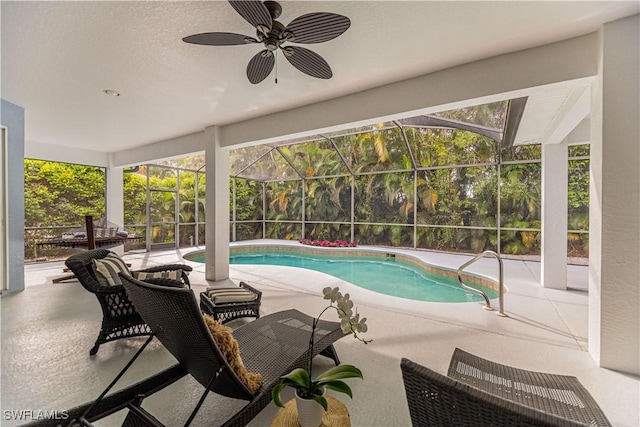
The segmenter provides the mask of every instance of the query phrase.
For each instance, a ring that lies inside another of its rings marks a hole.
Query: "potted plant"
[[[339,365],[324,372],[312,380],[312,362],[311,357],[306,368],[296,368],[288,374],[281,377],[272,390],[272,399],[277,406],[284,407],[280,395],[282,390],[286,387],[291,387],[295,389],[297,398],[299,422],[302,427],[316,427],[321,424],[323,412],[329,408],[324,393],[325,388],[352,396],[351,388],[342,380],[348,378],[363,378],[362,371],[353,365]],[[348,293],[342,295],[337,287],[327,287],[323,289],[324,299],[329,300],[329,305],[323,309],[313,322],[309,345],[309,354],[313,354],[314,339],[317,323],[324,312],[330,309],[335,309],[341,321],[341,328],[345,334],[352,334],[354,338],[366,344],[372,341],[363,339],[358,335],[367,331],[366,318],[361,319],[358,313],[353,314],[353,304]]]

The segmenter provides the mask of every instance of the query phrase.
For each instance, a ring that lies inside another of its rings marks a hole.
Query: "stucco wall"
[[[7,190],[8,212],[8,273],[9,280],[7,293],[17,292],[24,289],[24,164],[24,109],[2,99],[0,109],[0,123],[7,128],[8,145],[7,150]]]
[[[601,366],[640,376],[640,262],[640,171],[638,167],[640,160],[640,74],[640,14],[604,25],[601,34],[601,61],[596,95],[600,93],[600,105],[593,106],[603,113],[593,124],[590,217],[590,295],[589,350]]]

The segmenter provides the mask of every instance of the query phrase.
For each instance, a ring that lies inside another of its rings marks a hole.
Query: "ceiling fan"
[[[279,48],[290,63],[302,72],[310,76],[323,79],[330,79],[333,74],[329,65],[320,55],[308,49],[297,46],[284,46],[285,43],[316,44],[331,40],[341,35],[350,27],[350,19],[344,16],[326,12],[320,12],[305,14],[293,20],[286,27],[276,20],[281,14],[282,8],[278,2],[274,1],[242,0],[229,0],[230,5],[247,21],[256,28],[256,38],[240,34],[224,32],[212,32],[196,34],[181,39],[187,43],[202,45],[223,46],[263,43],[265,48],[250,60],[247,67],[247,77],[251,83],[256,84],[264,80],[273,70],[275,63],[275,54]]]

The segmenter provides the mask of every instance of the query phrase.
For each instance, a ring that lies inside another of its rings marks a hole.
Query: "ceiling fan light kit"
[[[226,46],[262,43],[265,48],[252,57],[247,66],[247,77],[251,83],[256,84],[264,80],[273,70],[275,63],[274,53],[280,49],[290,64],[300,71],[310,76],[327,80],[333,76],[332,70],[326,61],[318,54],[308,49],[298,46],[283,46],[284,43],[314,44],[329,41],[343,34],[350,26],[351,22],[347,17],[333,13],[323,12],[309,13],[296,18],[286,26],[276,20],[282,13],[282,6],[277,1],[240,0],[229,0],[230,5],[248,22],[256,28],[256,38],[240,34],[224,32],[212,32],[196,34],[182,38],[185,43],[214,46]]]

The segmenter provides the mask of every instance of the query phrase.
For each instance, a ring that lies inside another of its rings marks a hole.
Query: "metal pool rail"
[[[487,310],[494,310],[491,306],[489,299],[485,292],[471,287],[465,284],[462,278],[462,271],[469,266],[485,256],[490,255],[494,257],[498,260],[499,268],[499,310],[496,315],[503,317],[509,317],[504,311],[504,298],[503,262],[500,256],[496,252],[487,250],[479,254],[458,268],[457,274],[459,283],[464,289],[482,296],[487,304],[483,307]]]

